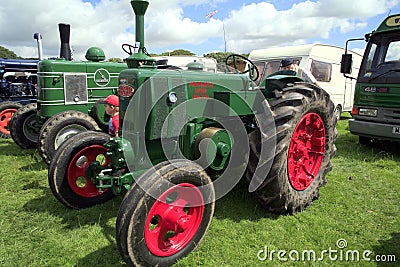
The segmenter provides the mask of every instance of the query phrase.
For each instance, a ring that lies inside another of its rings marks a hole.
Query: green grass
[[[367,250],[371,251],[370,258],[380,255],[396,255],[397,263],[391,263],[386,266],[398,266],[400,259],[400,144],[378,144],[372,147],[358,145],[357,138],[347,131],[348,118],[342,118],[338,125],[339,135],[337,142],[337,154],[333,160],[334,170],[328,174],[328,184],[321,189],[321,197],[303,212],[290,216],[279,216],[263,211],[252,196],[247,192],[246,183],[242,182],[231,192],[223,198],[217,201],[215,213],[211,226],[199,248],[175,265],[180,266],[357,266],[382,266],[380,262],[354,261],[346,261],[346,251],[356,250],[361,253]],[[0,139],[0,266],[126,266],[118,253],[115,237],[115,221],[122,195],[103,205],[84,210],[77,211],[66,208],[53,197],[47,182],[47,166],[42,163],[36,150],[21,150],[10,140]],[[338,260],[332,261],[326,252],[323,261],[279,261],[276,251],[272,260],[259,261],[257,254],[266,247],[270,250],[283,250],[294,253],[312,250],[316,252],[318,258],[323,250],[337,250]],[[348,246],[341,250],[335,245],[339,239],[345,239]]]

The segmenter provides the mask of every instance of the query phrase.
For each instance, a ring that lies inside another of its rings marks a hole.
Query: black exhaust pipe
[[[70,42],[70,25],[68,24],[59,23],[59,30],[61,43],[60,54],[60,58],[64,58],[67,60],[71,61],[72,59],[72,53],[70,47],[69,40]]]

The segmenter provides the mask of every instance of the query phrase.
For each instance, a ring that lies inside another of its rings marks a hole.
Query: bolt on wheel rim
[[[106,148],[100,145],[92,145],[85,148],[81,150],[74,156],[69,165],[68,170],[68,182],[70,187],[76,194],[80,196],[89,198],[96,197],[104,193],[107,189],[100,191],[91,181],[86,174],[86,170],[92,162],[99,161],[102,166],[107,166],[110,161],[104,156],[108,150]]]
[[[324,157],[326,140],[326,132],[324,123],[321,117],[316,113],[309,113],[304,115],[296,126],[295,130],[292,136],[288,153],[288,170],[289,180],[293,188],[300,191],[308,188],[312,183],[318,174]]]
[[[165,257],[170,256],[180,251],[189,244],[195,235],[202,221],[204,210],[204,201],[201,192],[195,185],[187,183],[181,183],[170,188],[159,197],[153,205],[150,210],[146,220],[144,232],[144,238],[147,246],[151,253],[161,257]],[[192,206],[191,203],[196,203],[197,206]]]

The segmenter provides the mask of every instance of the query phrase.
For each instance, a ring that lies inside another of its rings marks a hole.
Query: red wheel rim
[[[0,132],[4,134],[9,135],[10,133],[9,128],[9,124],[11,119],[13,115],[17,110],[15,109],[6,109],[0,112]]]
[[[181,183],[170,188],[159,197],[150,210],[146,220],[144,232],[144,238],[147,246],[151,253],[157,256],[164,257],[170,256],[182,250],[192,239],[195,235],[202,221],[204,210],[204,201],[200,190],[194,185],[187,183]],[[198,206],[192,206],[191,203],[196,203]]]
[[[78,195],[84,197],[91,198],[96,197],[102,194],[108,190],[106,189],[101,192],[99,190],[91,181],[86,174],[86,169],[92,162],[99,161],[101,165],[106,166],[109,164],[110,160],[105,157],[107,150],[106,148],[100,145],[92,145],[85,148],[78,152],[69,163],[68,172],[68,182],[71,189]]]
[[[324,158],[326,139],[325,132],[326,134],[324,122],[321,117],[315,113],[309,113],[303,116],[297,125],[291,139],[288,155],[288,173],[290,182],[293,188],[300,191],[308,188],[317,176]]]

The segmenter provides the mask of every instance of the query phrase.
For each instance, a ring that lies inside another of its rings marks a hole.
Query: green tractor
[[[126,63],[104,62],[105,56],[103,50],[97,47],[90,47],[86,53],[86,61],[71,61],[71,51],[69,45],[70,24],[59,24],[61,41],[60,58],[43,60],[38,63],[38,82],[37,103],[32,103],[22,107],[15,113],[10,123],[11,138],[22,148],[38,148],[39,154],[48,165],[54,153],[61,143],[78,132],[89,130],[99,130],[108,131],[108,118],[104,111],[104,105],[100,104],[101,100],[111,94],[115,94],[118,86],[118,75],[120,71],[127,68]]]
[[[259,74],[252,62],[238,55],[228,56],[226,65],[236,66],[239,59],[247,61],[248,67],[240,73],[232,71],[227,67],[216,73],[206,72],[198,62],[191,63],[187,70],[157,68],[152,58],[147,55],[144,45],[144,15],[149,4],[147,0],[132,0],[131,4],[136,15],[136,40],[140,47],[126,59],[129,68],[119,74],[120,137],[111,138],[106,134],[94,131],[82,132],[65,141],[55,154],[49,167],[48,178],[51,191],[58,200],[69,208],[81,209],[105,202],[117,194],[126,193],[116,219],[116,237],[120,253],[128,266],[169,266],[195,249],[202,240],[212,220],[216,200],[224,196],[244,177],[249,183],[249,189],[266,210],[280,214],[301,211],[319,196],[319,190],[326,182],[326,175],[332,168],[331,159],[335,153],[335,141],[337,136],[334,106],[328,95],[323,89],[307,83],[289,73],[281,73],[268,77],[263,87],[257,87],[254,82]]]

